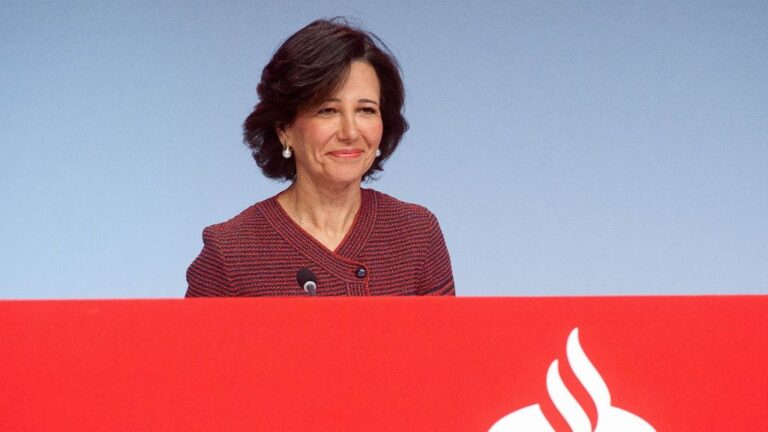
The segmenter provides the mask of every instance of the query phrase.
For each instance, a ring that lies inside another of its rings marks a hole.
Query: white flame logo
[[[594,402],[597,412],[597,423],[593,430],[589,417],[566,387],[558,371],[558,360],[554,360],[547,371],[546,386],[552,402],[573,432],[655,432],[654,428],[641,418],[627,411],[611,406],[611,397],[606,384],[581,347],[578,338],[578,328],[574,328],[568,338],[566,348],[567,359],[575,375]],[[555,432],[555,430],[545,417],[539,405],[535,404],[522,408],[503,417],[490,428],[489,432]]]

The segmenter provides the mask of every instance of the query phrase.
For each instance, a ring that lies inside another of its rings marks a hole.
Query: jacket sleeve
[[[203,241],[204,245],[202,250],[198,256],[189,267],[186,274],[188,285],[186,297],[220,297],[233,295],[225,261],[216,233],[213,227],[206,227],[203,232]]]
[[[428,213],[429,218],[428,227],[429,234],[428,236],[427,255],[422,268],[418,290],[420,295],[440,295],[455,296],[455,289],[450,259],[443,235],[436,217],[432,213]]]

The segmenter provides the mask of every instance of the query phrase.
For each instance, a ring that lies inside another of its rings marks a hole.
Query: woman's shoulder
[[[370,189],[366,189],[375,199],[379,218],[389,218],[403,220],[412,223],[432,223],[436,221],[435,215],[428,209],[421,205],[400,200],[385,193]]]
[[[227,220],[207,226],[204,231],[218,236],[239,235],[244,231],[251,231],[255,228],[265,225],[266,221],[263,212],[263,208],[272,198],[256,203],[248,207],[233,217]]]

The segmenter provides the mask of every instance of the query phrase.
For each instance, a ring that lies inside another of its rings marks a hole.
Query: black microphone
[[[316,295],[317,289],[317,277],[313,272],[306,268],[300,268],[296,276],[297,281],[300,287],[304,288],[304,291],[313,296]]]

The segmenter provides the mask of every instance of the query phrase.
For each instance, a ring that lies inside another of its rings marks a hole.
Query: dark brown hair
[[[358,60],[365,61],[375,69],[380,85],[380,108],[383,125],[383,133],[379,148],[382,152],[362,178],[369,179],[372,174],[383,169],[382,164],[395,150],[408,127],[402,112],[404,101],[404,89],[397,61],[382,41],[373,34],[351,25],[342,18],[314,21],[291,36],[280,46],[264,69],[257,90],[260,101],[244,122],[244,142],[251,150],[256,163],[267,177],[282,180],[294,180],[296,175],[295,158],[285,159],[281,156],[282,148],[275,128],[290,125],[300,110],[332,95],[346,80],[352,62]]]

